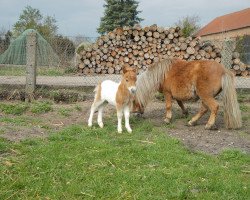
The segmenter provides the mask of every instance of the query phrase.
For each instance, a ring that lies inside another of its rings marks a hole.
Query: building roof
[[[219,33],[232,30],[248,27],[250,27],[250,8],[248,8],[246,9],[218,17],[213,20],[201,29],[200,29],[196,35],[199,36],[203,36],[212,34],[217,33]]]

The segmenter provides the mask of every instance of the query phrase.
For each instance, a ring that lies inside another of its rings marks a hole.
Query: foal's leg
[[[102,115],[104,106],[102,105],[100,105],[98,109],[98,116],[97,121],[100,128],[103,128],[104,124],[103,126]]]
[[[166,118],[163,120],[167,123],[170,123],[172,116],[171,108],[172,106],[172,97],[170,93],[166,92],[165,94],[166,106]]]
[[[93,116],[95,112],[98,108],[100,106],[104,103],[103,102],[102,100],[96,101],[96,99],[95,99],[91,107],[90,114],[90,116],[88,120],[88,126],[91,127],[92,126]]]
[[[209,119],[205,127],[205,129],[212,129],[215,122],[217,113],[219,108],[219,104],[218,103],[213,97],[208,97],[210,98],[203,99],[204,103],[207,105],[211,112]]]
[[[125,122],[125,126],[128,132],[131,133],[132,131],[132,130],[129,123],[130,111],[129,106],[125,106],[124,109]]]
[[[122,133],[122,122],[123,110],[122,106],[118,106],[120,105],[116,106],[117,112],[118,126],[118,133]]]
[[[196,125],[195,124],[197,121],[198,120],[204,115],[207,111],[208,110],[206,105],[202,102],[201,101],[201,106],[199,112],[193,117],[192,118],[188,123],[190,126]]]
[[[182,101],[177,100],[177,102],[179,106],[182,110],[182,114],[185,116],[189,115],[188,114],[188,111],[185,107]]]

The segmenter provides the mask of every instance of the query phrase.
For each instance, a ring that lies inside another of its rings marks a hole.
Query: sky
[[[58,33],[63,35],[72,37],[74,36],[97,37],[98,35],[96,30],[99,26],[100,20],[104,13],[104,0],[0,0],[0,29],[11,30],[13,27],[14,23],[18,21],[19,16],[27,5],[39,9],[43,16],[53,16],[57,21],[58,29]],[[191,16],[196,15],[200,17],[200,25],[203,26],[205,25],[215,18],[223,15],[250,7],[250,0],[139,0],[139,5],[138,10],[142,11],[139,16],[145,20],[140,25],[145,26],[155,24],[165,27],[170,27],[180,19],[186,16]]]

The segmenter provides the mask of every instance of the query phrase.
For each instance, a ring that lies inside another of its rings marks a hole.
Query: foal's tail
[[[99,101],[101,98],[101,82],[99,82],[97,86],[95,88],[93,92],[95,93],[95,97],[94,101]]]
[[[241,127],[242,127],[241,112],[239,108],[239,103],[238,105],[236,90],[234,84],[234,75],[228,70],[225,71],[227,72],[223,75],[222,79],[223,99],[224,119],[225,124],[226,128],[231,129],[237,129]]]

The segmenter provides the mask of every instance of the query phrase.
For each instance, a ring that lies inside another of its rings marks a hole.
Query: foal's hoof
[[[125,126],[128,133],[132,133],[132,130],[130,126]]]
[[[196,124],[197,123],[193,122],[191,120],[188,122],[188,126],[195,126]]]
[[[122,133],[122,129],[118,129],[118,133]]]
[[[103,122],[99,122],[98,124],[100,128],[103,128],[104,125]]]
[[[132,129],[128,129],[128,131],[127,129],[128,133],[132,133]]]
[[[172,119],[166,118],[164,120],[165,123],[170,124],[171,120]]]
[[[92,123],[88,123],[88,127],[92,127]]]
[[[206,124],[205,129],[208,130],[218,130],[217,126],[214,124]]]

